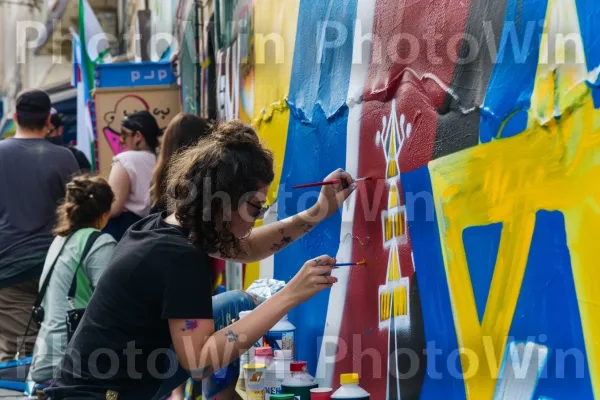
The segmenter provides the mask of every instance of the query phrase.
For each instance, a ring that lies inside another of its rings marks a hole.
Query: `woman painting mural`
[[[259,306],[248,316],[215,333],[213,321],[209,256],[246,262],[264,259],[303,236],[318,223],[336,212],[355,187],[351,176],[342,170],[336,171],[328,178],[341,177],[345,184],[324,186],[317,202],[313,207],[292,217],[252,230],[256,220],[264,216],[267,191],[274,178],[272,154],[262,146],[252,128],[240,122],[234,121],[216,126],[208,137],[176,157],[169,170],[167,190],[169,212],[152,215],[138,222],[125,234],[98,285],[83,319],[56,373],[57,379],[46,393],[51,399],[152,399],[173,365],[173,347],[179,363],[196,379],[201,379],[233,362],[294,307],[333,285],[338,280],[330,276],[335,260],[326,255],[306,261],[286,287]]]

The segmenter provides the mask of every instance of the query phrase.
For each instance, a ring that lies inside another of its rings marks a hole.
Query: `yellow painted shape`
[[[395,159],[391,159],[388,161],[388,165],[386,177],[389,179],[390,178],[396,177],[398,174],[398,169],[397,164]]]
[[[430,169],[445,267],[459,347],[475,351],[480,366],[474,376],[464,380],[468,399],[485,400],[493,398],[498,373],[521,288],[537,210],[559,210],[565,217],[567,235],[591,378],[595,396],[600,398],[600,286],[600,270],[597,266],[597,241],[600,234],[600,111],[595,109],[590,91],[584,82],[587,72],[584,64],[550,62],[539,65],[531,103],[530,117],[527,130],[515,137],[495,141],[448,156],[430,163]],[[462,233],[465,228],[498,223],[504,223],[496,264],[482,324],[479,321],[462,240]],[[573,32],[573,20],[576,10],[573,0],[560,1],[550,0],[545,34],[561,27]],[[463,371],[470,371],[469,356],[462,359]],[[546,35],[541,42],[541,49],[548,48]],[[560,113],[561,119],[553,118],[554,113]],[[568,61],[572,55],[563,53]]]
[[[398,190],[396,185],[394,182],[390,187],[390,192],[388,204],[388,209],[390,209],[398,206],[399,202]]]
[[[254,113],[252,122],[263,142],[274,154],[274,163],[275,177],[269,189],[268,198],[271,204],[276,198],[279,187],[285,154],[289,119],[289,111],[286,101],[290,84],[299,6],[299,0],[255,0],[254,7],[255,35],[254,41],[255,53]],[[255,280],[259,278],[260,272],[260,262],[246,264],[244,285],[245,289]],[[258,221],[255,227],[261,226],[262,222]]]

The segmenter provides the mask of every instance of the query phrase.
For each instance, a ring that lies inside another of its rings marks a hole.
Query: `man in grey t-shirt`
[[[45,139],[50,125],[51,103],[47,93],[37,90],[26,90],[17,97],[14,118],[17,125],[17,131],[14,137],[0,142],[0,362],[14,358],[23,335],[38,291],[39,280],[47,252],[53,239],[52,233],[57,205],[65,195],[65,185],[79,169],[73,154],[67,148],[56,146]],[[23,347],[22,356],[31,355],[37,330],[33,323],[28,337]]]

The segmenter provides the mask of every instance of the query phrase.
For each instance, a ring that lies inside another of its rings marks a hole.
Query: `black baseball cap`
[[[16,100],[16,114],[22,118],[36,118],[47,117],[51,109],[51,102],[47,93],[41,90],[35,89],[28,89],[19,93]]]
[[[155,118],[151,115],[149,111],[143,110],[127,115],[121,122],[122,126],[132,131],[140,131],[146,142],[151,148],[156,149],[159,143],[158,140],[162,133]]]

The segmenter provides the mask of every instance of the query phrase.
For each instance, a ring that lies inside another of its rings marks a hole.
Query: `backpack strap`
[[[71,237],[72,237],[73,233],[72,233],[67,236],[60,249],[56,257],[51,265],[33,305],[31,314],[27,324],[25,332],[23,336],[23,340],[20,345],[15,355],[15,359],[19,359],[22,348],[25,342],[25,339],[28,335],[34,315],[36,309],[40,307],[43,301],[46,292],[56,264],[63,250]]]
[[[88,237],[84,248],[82,252],[77,266],[75,270],[71,284],[68,292],[67,299],[74,309],[74,298],[76,293],[77,283],[77,274],[85,259],[91,250],[93,246],[96,241],[103,233],[100,231],[93,231]]]

